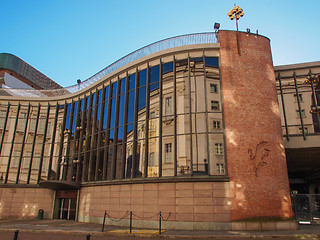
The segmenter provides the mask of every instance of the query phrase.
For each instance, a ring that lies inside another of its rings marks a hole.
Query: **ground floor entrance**
[[[320,194],[294,194],[292,197],[293,203],[293,207],[295,215],[295,219],[301,224],[320,224]]]
[[[76,219],[77,207],[77,202],[78,192],[77,190],[65,191],[58,190],[56,191],[56,195],[55,218],[57,219],[74,220]]]

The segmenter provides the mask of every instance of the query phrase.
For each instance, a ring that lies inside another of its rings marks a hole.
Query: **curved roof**
[[[65,88],[69,91],[73,93],[78,91],[88,86],[102,78],[108,74],[121,67],[125,65],[138,59],[157,52],[171,48],[183,46],[196,44],[211,43],[217,43],[218,41],[216,33],[212,32],[205,33],[199,33],[183,35],[169,38],[162,40],[156,42],[141,48],[129,54],[113,63],[102,70],[96,74],[79,84],[78,84]]]
[[[36,84],[41,82],[44,78],[46,83],[42,83],[43,89],[48,89],[48,91],[41,90],[43,97],[48,96],[64,95],[70,93],[74,93],[87,87],[112,72],[138,59],[163,50],[177,47],[197,44],[214,43],[218,43],[217,34],[213,32],[208,32],[206,33],[199,33],[183,35],[169,38],[156,42],[141,48],[127,55],[108,66],[88,79],[78,84],[64,88],[19,58],[13,55],[5,53],[0,54],[0,68],[10,69],[18,74],[31,80]],[[21,96],[39,95],[39,89],[37,93],[33,93],[38,90],[15,89],[11,89],[10,95]]]
[[[34,85],[39,89],[59,89],[63,88],[63,87],[42,73],[15,55],[7,53],[0,53],[0,69],[9,70],[17,74]]]

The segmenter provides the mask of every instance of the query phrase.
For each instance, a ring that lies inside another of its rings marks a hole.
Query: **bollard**
[[[86,237],[86,240],[90,240],[90,235],[89,233]]]
[[[19,230],[16,230],[14,234],[14,240],[17,240],[18,238],[18,236]]]
[[[106,217],[107,211],[105,211],[104,216],[102,228],[102,232],[104,232],[105,221]]]
[[[160,210],[159,217],[159,234],[161,234],[161,212]]]
[[[132,211],[130,211],[130,233],[132,233]]]

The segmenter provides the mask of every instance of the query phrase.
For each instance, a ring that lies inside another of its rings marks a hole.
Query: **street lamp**
[[[236,19],[236,26],[238,32],[238,20],[241,19],[239,18],[244,16],[244,14],[243,9],[241,8],[237,5],[235,5],[233,9],[231,9],[228,13],[229,19],[232,20]]]

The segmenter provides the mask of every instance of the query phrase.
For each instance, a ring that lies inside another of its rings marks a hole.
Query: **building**
[[[21,59],[11,54],[5,53],[0,53],[0,88],[2,88],[1,94],[5,96],[11,96],[9,95],[20,96],[34,97],[38,96],[43,97],[47,96],[41,91],[51,89],[52,94],[56,95],[59,93],[52,91],[55,89],[63,92],[59,94],[67,94],[66,90],[61,86],[43,74]],[[27,91],[30,90],[35,90],[35,89],[39,91]]]
[[[291,190],[299,193],[312,194],[316,194],[320,193],[319,157],[320,149],[319,106],[320,95],[319,94],[320,84],[320,62],[310,62],[312,63],[295,64],[275,67],[275,71],[277,79],[277,89],[281,114],[282,127],[286,152]]]
[[[167,220],[164,227],[178,229],[246,229],[246,220],[253,218],[289,219],[293,216],[276,84],[269,39],[260,35],[230,31],[219,31],[219,33],[209,33],[185,35],[160,41],[133,52],[103,70],[84,82],[64,89],[46,91],[43,97],[30,97],[12,96],[0,97],[0,157],[1,184],[0,189],[0,217],[27,217],[36,216],[39,209],[43,209],[47,218],[59,218],[90,222],[101,222],[105,211],[114,218],[120,219],[132,211],[135,226],[154,227],[159,223],[157,217],[160,212]],[[296,228],[295,223],[288,221],[285,228]],[[127,218],[118,224],[128,224]],[[274,228],[279,227],[275,222]]]

